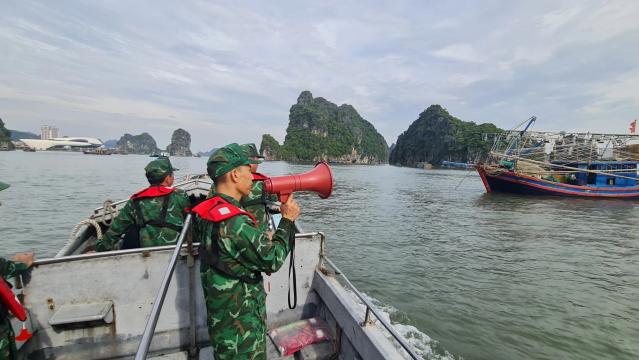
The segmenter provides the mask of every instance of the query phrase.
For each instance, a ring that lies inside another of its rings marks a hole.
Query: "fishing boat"
[[[611,134],[531,132],[530,129],[537,119],[533,116],[517,128],[495,136],[495,141],[486,161],[475,166],[487,192],[505,192],[532,195],[543,195],[571,197],[625,199],[639,199],[638,168],[639,157],[632,147],[638,138],[634,135]]]
[[[33,337],[23,336],[18,344],[19,359],[183,359],[213,359],[206,324],[206,312],[199,274],[198,244],[192,241],[189,215],[176,245],[95,253],[90,251],[127,200],[116,202],[108,201],[75,226],[71,237],[55,257],[35,261],[30,274],[16,279],[14,289],[30,316],[24,324],[12,319],[16,333],[32,333]],[[321,321],[330,333],[330,340],[308,345],[291,356],[284,356],[268,337],[268,359],[419,359],[420,355],[371,302],[368,298],[358,291],[325,253],[329,241],[321,231],[306,232],[297,223],[294,269],[297,274],[297,282],[290,283],[288,266],[264,279],[267,294],[267,324],[271,331],[306,318]],[[175,186],[186,191],[193,206],[205,199],[212,184],[207,175],[184,177]],[[289,285],[297,290],[296,308],[290,309]],[[276,213],[274,221],[281,217]]]
[[[83,152],[84,154],[93,155],[111,155],[115,153],[115,151],[114,149],[102,148],[94,148],[96,149],[92,149],[84,150]]]
[[[149,157],[168,157],[170,156],[169,152],[165,151],[161,151],[159,152],[150,154]]]

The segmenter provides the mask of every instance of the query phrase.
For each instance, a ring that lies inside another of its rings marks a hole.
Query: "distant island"
[[[199,151],[196,155],[196,156],[201,157],[208,157],[220,148],[213,148],[207,151]]]
[[[150,134],[143,132],[142,134],[136,135],[132,135],[127,133],[122,136],[118,141],[116,147],[117,150],[122,153],[135,154],[145,154],[147,155],[157,153],[160,151],[157,146],[156,142]]]
[[[193,155],[190,149],[191,140],[191,136],[186,130],[179,128],[174,131],[172,135],[171,142],[167,147],[167,152],[172,156],[187,156],[189,157]]]
[[[297,162],[314,162],[322,160],[338,163],[353,164],[375,164],[386,163],[388,158],[388,145],[371,123],[362,118],[353,106],[347,104],[337,105],[321,97],[313,98],[311,91],[303,91],[299,96],[296,103],[291,107],[289,115],[289,124],[284,142],[281,146],[270,134],[264,134],[259,150],[269,159],[283,160]]]
[[[478,124],[463,121],[449,114],[447,110],[439,105],[432,105],[422,112],[419,116],[398,138],[390,153],[389,163],[393,165],[416,167],[420,167],[430,164],[437,166],[441,165],[442,161],[463,162],[475,162],[490,151],[492,143],[483,140],[482,134],[503,132],[491,123]]]
[[[125,134],[119,139],[115,145],[115,148],[122,153],[148,155],[161,153],[154,138],[149,134],[145,132],[138,135]],[[172,135],[171,142],[166,149],[166,153],[172,156],[192,156],[192,153],[190,149],[191,137],[189,133],[185,130],[180,128],[174,131]]]

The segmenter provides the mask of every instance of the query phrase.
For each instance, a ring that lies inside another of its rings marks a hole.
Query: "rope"
[[[71,233],[69,238],[65,244],[56,255],[56,258],[68,255],[70,255],[69,249],[74,243],[76,239],[77,234],[82,227],[92,225],[96,230],[96,235],[97,239],[101,238],[103,234],[99,223],[92,219],[87,219],[80,222],[74,226]]]
[[[97,239],[103,238],[102,237],[102,231],[99,223],[96,221],[92,219],[86,219],[79,222],[79,223],[75,225],[71,233],[68,243],[71,243],[75,238],[80,229],[84,226],[89,226],[89,225],[93,226],[96,230],[96,235]]]
[[[113,201],[109,199],[107,199],[103,204],[103,209],[102,214],[100,218],[100,222],[106,226],[109,227],[111,224],[114,218],[115,211],[115,207],[113,205]],[[107,212],[111,219],[107,221]]]

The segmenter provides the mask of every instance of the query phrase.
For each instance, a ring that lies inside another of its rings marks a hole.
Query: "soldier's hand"
[[[295,221],[299,216],[301,211],[299,206],[297,202],[293,198],[293,194],[291,194],[287,201],[281,205],[280,210],[282,217],[287,219],[291,221]]]
[[[25,264],[29,267],[31,267],[33,263],[34,257],[34,253],[32,252],[25,252],[23,253],[18,253],[11,258],[12,261],[16,262],[20,262]]]

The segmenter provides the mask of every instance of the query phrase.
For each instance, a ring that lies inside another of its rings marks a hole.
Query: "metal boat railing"
[[[146,359],[160,314],[172,276],[176,266],[177,260],[181,250],[182,245],[191,225],[191,219],[192,215],[188,214],[185,220],[184,224],[173,253],[169,264],[166,270],[159,290],[157,294],[139,346],[134,360],[142,360]],[[191,325],[193,328],[193,321]]]
[[[380,312],[350,281],[342,272],[325,254],[325,234],[322,232],[313,232],[309,233],[297,233],[295,237],[300,238],[320,236],[320,258],[322,262],[329,265],[335,273],[336,276],[339,275],[348,287],[360,300],[365,306],[364,320],[361,324],[362,328],[371,324],[371,314],[375,316],[377,320],[400,345],[408,354],[411,358],[416,360],[421,358],[403,336],[396,331],[392,325],[382,316]],[[179,237],[169,264],[166,270],[143,334],[135,359],[140,360],[146,359],[169,285],[177,263],[177,259],[182,249],[183,243],[188,234],[190,235],[189,229],[191,225],[191,214],[189,214],[185,220],[185,224]],[[195,320],[194,305],[191,300],[191,305],[190,317],[191,323],[190,336],[191,338],[190,351],[197,351],[195,341],[195,330],[194,326]],[[189,235],[189,243],[188,247],[189,259],[189,263],[195,262],[192,256],[192,239]]]
[[[362,302],[365,306],[364,320],[361,324],[362,328],[371,324],[371,313],[375,316],[379,322],[401,346],[408,354],[413,359],[422,359],[415,351],[413,347],[409,344],[403,336],[396,331],[392,325],[383,317],[378,309],[357,289],[343,273],[324,253],[324,244],[325,236],[323,232],[315,233],[321,237],[321,248],[320,256],[322,261],[330,266],[335,273],[336,276],[340,276],[341,278],[350,289]]]

